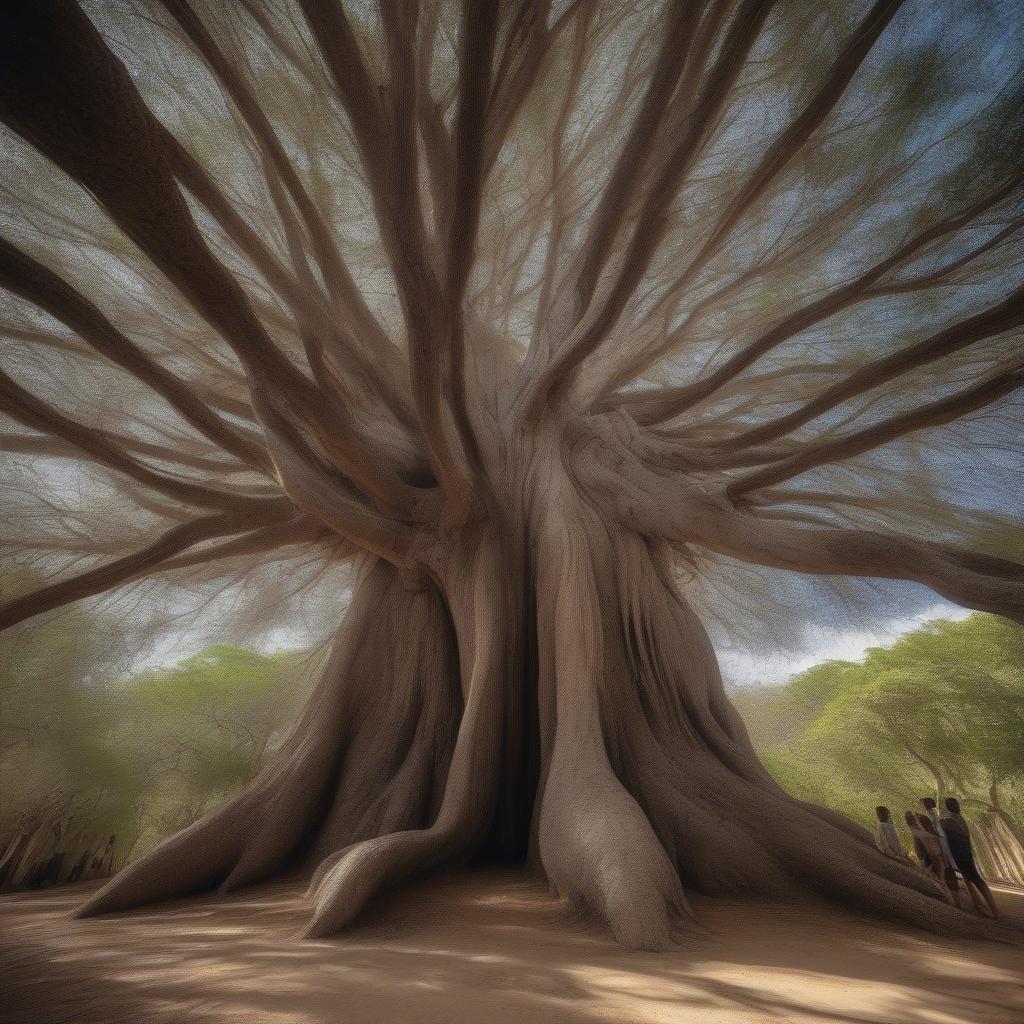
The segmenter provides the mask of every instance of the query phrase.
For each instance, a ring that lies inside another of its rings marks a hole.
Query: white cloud
[[[777,653],[767,654],[748,651],[721,652],[720,663],[727,682],[737,685],[771,685],[780,683],[790,676],[829,660],[861,660],[869,648],[890,645],[901,636],[935,620],[961,621],[970,615],[972,611],[941,601],[911,616],[891,619],[873,628],[846,629],[811,626],[805,632],[805,653],[798,657]]]

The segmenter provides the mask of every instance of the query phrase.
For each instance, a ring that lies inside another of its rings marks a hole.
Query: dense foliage
[[[960,622],[939,620],[907,634],[890,647],[870,649],[862,662],[828,661],[797,675],[779,688],[748,688],[735,697],[767,766],[794,796],[835,808],[869,826],[874,820],[874,806],[884,804],[899,812],[915,807],[920,796],[956,796],[974,821],[990,822],[996,836],[1024,841],[1020,824],[1024,817],[1024,629],[997,617],[977,613]]]

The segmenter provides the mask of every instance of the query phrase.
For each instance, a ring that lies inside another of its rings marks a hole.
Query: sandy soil
[[[1024,949],[986,943],[945,941],[815,904],[782,905],[757,901],[695,900],[709,934],[668,955],[625,952],[589,923],[569,917],[542,885],[516,873],[476,872],[430,880],[379,903],[365,924],[332,941],[301,941],[294,936],[307,915],[298,886],[263,887],[223,898],[205,897],[85,922],[70,920],[67,913],[94,888],[93,884],[1,897],[0,1021],[4,1024],[229,1024],[594,1024],[840,1022],[851,1024],[1017,1024],[1024,1020]],[[1024,926],[1024,894],[998,893],[1001,907]]]

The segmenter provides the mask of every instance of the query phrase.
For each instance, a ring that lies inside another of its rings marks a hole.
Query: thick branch
[[[771,183],[805,145],[808,139],[821,125],[843,95],[852,78],[904,0],[877,0],[871,9],[851,36],[824,83],[782,135],[773,142],[754,171],[720,217],[710,236],[697,252],[675,285],[681,292],[699,274],[718,251],[747,210],[760,198]],[[667,341],[633,361],[612,381],[612,386],[640,373],[662,357],[671,342]]]
[[[374,90],[341,0],[302,0],[303,11],[348,115],[362,155],[381,233],[399,290],[409,338],[410,373],[413,395],[434,473],[457,504],[464,504],[469,491],[465,475],[448,437],[442,409],[440,365],[436,348],[444,327],[438,322],[441,303],[441,286],[429,261],[419,196],[415,126],[417,84],[414,65],[415,16],[407,6],[390,3],[384,7],[391,77],[385,109]]]
[[[669,7],[660,49],[645,95],[591,222],[589,232],[583,246],[583,261],[576,284],[577,319],[584,314],[594,293],[600,272],[605,264],[631,198],[641,184],[664,117],[687,61],[687,56],[699,13],[694,5],[678,3]]]
[[[567,219],[563,159],[563,151],[566,131],[586,68],[587,44],[593,8],[587,5],[576,20],[572,52],[570,79],[564,90],[563,97],[552,135],[550,182],[551,204],[549,235],[526,367],[529,376],[537,359],[544,365],[550,357],[555,326],[551,322],[552,305],[556,275],[562,255],[563,238]]]
[[[29,618],[90,596],[106,592],[155,571],[168,559],[205,540],[251,529],[267,518],[265,510],[262,515],[257,516],[234,513],[210,515],[172,528],[147,548],[71,578],[39,589],[0,606],[0,630],[6,629]],[[281,503],[280,510],[288,503]]]
[[[727,493],[734,498],[753,490],[772,485],[824,464],[845,460],[878,447],[908,433],[947,423],[988,405],[1024,386],[1024,363],[1019,363],[1008,370],[992,374],[971,387],[847,435],[809,445],[794,455],[756,472],[737,479],[728,486]]]
[[[221,543],[214,545],[164,561],[152,571],[166,572],[197,566],[224,559],[263,554],[296,544],[308,545],[317,541],[332,538],[339,544],[344,543],[321,525],[306,518],[301,517],[279,523],[273,523],[248,531]]]
[[[262,109],[242,76],[226,57],[186,0],[161,0],[217,76],[261,146],[296,206],[309,232],[315,255],[331,294],[341,300],[363,326],[369,325],[373,334],[381,331],[353,280],[324,219],[310,198]]]
[[[86,426],[62,414],[33,395],[0,370],[0,410],[31,429],[58,437],[93,459],[165,495],[196,506],[235,510],[239,512],[260,510],[266,507],[266,499],[255,499],[168,477],[145,466],[117,447],[105,433]]]
[[[430,92],[430,71],[440,17],[440,3],[430,2],[425,17],[420,20],[420,38],[417,54],[416,116],[426,162],[433,205],[433,220],[436,234],[440,238],[446,237],[455,196],[450,186],[454,176],[454,157],[450,135],[439,103],[435,102]]]
[[[152,388],[191,424],[213,442],[250,465],[266,469],[269,463],[259,439],[230,426],[200,401],[185,383],[157,363],[106,319],[97,307],[50,270],[0,237],[0,285],[29,300],[76,332],[96,350]]]
[[[459,102],[455,126],[455,203],[448,243],[445,293],[446,311],[446,360],[449,366],[452,414],[467,458],[476,477],[482,473],[481,457],[467,410],[465,389],[463,297],[475,254],[484,181],[484,150],[487,126],[486,113],[497,27],[497,3],[469,1],[465,5],[460,59]]]
[[[171,448],[106,431],[104,435],[112,444],[123,451],[145,456],[188,468],[208,471],[223,476],[249,472],[250,468],[246,465],[187,452],[179,448]],[[51,435],[30,435],[7,433],[0,433],[0,450],[21,453],[63,458],[93,458],[76,445]]]
[[[411,496],[382,458],[368,459],[363,448],[350,445],[322,401],[318,390],[276,346],[254,313],[242,288],[209,251],[173,178],[164,139],[127,73],[77,6],[53,0],[44,0],[19,10],[16,31],[4,37],[6,59],[0,59],[0,116],[16,131],[92,192],[127,236],[135,242],[209,323],[217,328],[239,356],[251,386],[266,386],[293,415],[300,415],[342,471],[386,508],[399,509],[411,503]]]
[[[347,480],[321,461],[292,423],[277,410],[267,396],[257,390],[252,394],[262,417],[268,423],[268,445],[283,488],[295,505],[349,541],[400,566],[415,534],[406,524],[372,509]]]
[[[616,511],[624,523],[641,534],[679,544],[697,544],[740,560],[815,575],[841,575],[919,581],[960,605],[999,614],[1024,624],[1024,567],[1016,562],[921,540],[851,528],[815,528],[791,525],[740,512],[724,497],[712,496],[684,477],[664,476],[650,468],[634,453],[636,436],[625,420],[595,418],[573,454],[579,477],[597,490],[594,497]]]
[[[744,432],[724,442],[723,446],[729,449],[740,448],[776,439],[815,419],[840,404],[911,370],[939,359],[987,338],[1010,330],[1024,323],[1024,287],[1020,287],[1001,303],[983,312],[944,329],[921,341],[865,366],[832,386],[790,414]]]
[[[579,8],[579,0],[570,3],[551,30],[546,29],[551,5],[550,0],[520,0],[519,10],[510,29],[508,40],[497,64],[494,86],[487,104],[486,143],[484,153],[484,177],[491,170],[506,139],[511,126],[524,100],[533,86],[561,29]],[[468,0],[464,5],[467,12],[474,4]],[[495,10],[500,5],[493,3]]]
[[[736,16],[724,41],[720,53],[685,131],[648,193],[617,280],[592,321],[572,344],[567,345],[536,383],[527,412],[528,416],[537,416],[548,400],[567,387],[576,369],[601,343],[614,326],[646,270],[668,227],[667,212],[679,186],[696,157],[703,139],[728,96],[757,38],[774,0],[750,0]]]
[[[1024,566],[1014,562],[915,539],[853,529],[816,529],[792,526],[737,514],[718,513],[699,518],[688,539],[724,554],[751,562],[813,575],[841,575],[919,581],[959,605],[1006,616],[1024,624]]]
[[[887,257],[879,261],[847,284],[834,289],[822,297],[796,310],[748,344],[707,377],[679,387],[662,389],[648,396],[632,410],[638,422],[651,425],[679,415],[713,394],[763,356],[794,336],[856,304],[876,296],[925,287],[936,283],[1003,240],[1020,226],[1016,222],[958,260],[935,274],[909,282],[897,282],[891,285],[876,285],[887,273],[906,264],[929,244],[966,226],[1019,188],[1024,178],[1019,174],[960,214],[948,217],[918,233]],[[645,365],[651,365],[674,348],[681,331],[674,331],[645,361]]]

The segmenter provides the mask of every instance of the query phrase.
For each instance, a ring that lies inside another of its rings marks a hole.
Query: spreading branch
[[[694,528],[687,530],[687,539],[716,551],[749,562],[814,575],[835,575],[917,581],[958,605],[1002,615],[1024,624],[1024,567],[1018,563],[926,541],[865,530],[840,528],[828,529],[794,526],[738,513],[698,519]]]
[[[5,373],[0,370],[0,410],[29,428],[61,439],[88,457],[160,493],[191,505],[242,511],[265,507],[263,500],[223,491],[206,485],[172,478],[147,467],[122,450],[103,432],[89,428],[40,400]]]
[[[597,312],[577,339],[566,345],[534,385],[527,412],[527,417],[535,417],[567,387],[576,369],[602,342],[614,326],[647,269],[668,227],[667,211],[683,179],[695,160],[701,145],[732,89],[760,32],[774,0],[751,0],[736,15],[722,44],[721,50],[685,131],[649,189],[624,259],[621,273]]]
[[[900,349],[891,355],[868,364],[834,384],[790,414],[737,435],[722,444],[726,449],[741,448],[776,439],[819,417],[847,400],[877,387],[899,376],[968,347],[982,340],[1011,330],[1024,324],[1024,285],[1000,303],[981,313],[952,325],[915,344]]]
[[[4,630],[37,615],[94,595],[107,592],[151,573],[173,557],[202,542],[214,538],[245,531],[261,525],[275,510],[279,515],[285,510],[279,504],[265,509],[258,515],[233,513],[214,514],[173,527],[144,549],[63,581],[43,587],[0,605],[0,630]]]
[[[919,232],[888,256],[878,261],[847,284],[832,289],[825,295],[796,309],[756,338],[707,376],[686,385],[658,390],[635,402],[632,411],[638,422],[650,425],[678,416],[714,394],[765,355],[792,338],[858,303],[883,295],[914,289],[922,289],[941,282],[949,274],[972,261],[1017,230],[1016,222],[941,271],[909,282],[898,282],[888,285],[877,284],[889,273],[908,264],[935,242],[975,223],[978,218],[1019,190],[1024,182],[1024,175],[1016,175],[961,213],[947,217]],[[648,360],[649,366],[674,349],[686,333],[683,327],[669,334]]]
[[[732,498],[787,480],[818,466],[848,459],[881,446],[909,433],[951,422],[971,412],[984,408],[1024,386],[1024,363],[1018,363],[1009,369],[991,374],[972,386],[849,434],[807,445],[793,455],[754,473],[738,478],[728,485],[727,492]]]
[[[8,60],[0,61],[0,117],[13,129],[91,191],[126,235],[134,241],[203,317],[226,339],[241,360],[251,387],[264,387],[278,395],[278,404],[301,418],[346,476],[389,511],[408,509],[414,498],[380,454],[374,459],[337,429],[337,423],[324,406],[320,391],[273,343],[237,281],[216,260],[205,243],[175,183],[164,140],[128,73],[77,6],[46,0],[24,13],[27,22]],[[102,148],[93,144],[99,137],[106,141]]]
[[[98,352],[132,374],[159,394],[193,426],[220,447],[254,467],[266,469],[269,464],[259,438],[230,426],[198,399],[190,386],[162,367],[107,320],[97,307],[50,270],[0,237],[0,285],[32,302],[76,332]]]

